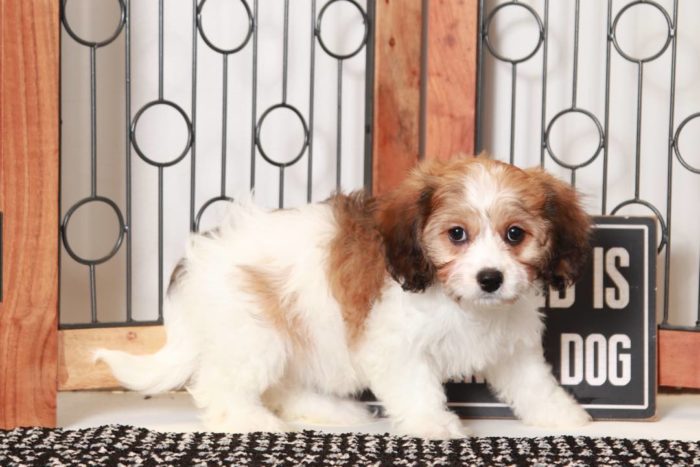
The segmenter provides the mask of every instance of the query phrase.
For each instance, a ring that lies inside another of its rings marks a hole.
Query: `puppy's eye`
[[[465,230],[461,227],[453,227],[448,231],[448,235],[451,241],[455,244],[459,244],[463,243],[467,241],[467,234]]]
[[[506,235],[506,241],[512,245],[517,245],[523,240],[525,235],[525,231],[521,228],[517,226],[512,226],[507,229]]]

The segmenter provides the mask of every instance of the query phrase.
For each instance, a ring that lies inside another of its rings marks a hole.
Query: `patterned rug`
[[[665,466],[700,465],[700,442],[660,441],[562,436],[534,438],[473,438],[449,441],[433,441],[385,435],[359,434],[328,434],[310,431],[280,434],[272,433],[258,433],[247,435],[208,433],[165,433],[127,426],[112,425],[88,429],[75,430],[28,428],[0,432],[0,466],[165,466],[169,465],[196,466],[236,465],[247,466],[394,466],[441,466],[464,465],[489,466],[556,465],[579,466],[608,465],[660,465]]]

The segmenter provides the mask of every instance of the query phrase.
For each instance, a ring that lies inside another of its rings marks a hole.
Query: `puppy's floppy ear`
[[[406,291],[423,292],[435,280],[435,269],[425,254],[422,244],[422,231],[431,209],[431,200],[435,187],[431,177],[419,168],[413,172],[397,189],[378,199],[376,215],[378,229],[383,239],[388,272]]]
[[[529,169],[528,173],[537,180],[545,196],[543,215],[550,225],[550,245],[548,258],[543,265],[541,272],[541,277],[546,285],[550,285],[561,291],[575,282],[579,277],[590,252],[590,236],[591,220],[582,207],[577,193],[574,188],[551,175],[541,169]]]

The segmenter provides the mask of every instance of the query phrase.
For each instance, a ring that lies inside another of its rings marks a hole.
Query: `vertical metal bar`
[[[132,309],[132,226],[131,207],[132,197],[131,162],[131,134],[130,130],[131,120],[131,51],[130,28],[130,10],[131,0],[127,0],[126,6],[125,23],[125,135],[126,141],[125,152],[125,160],[126,166],[125,170],[126,180],[126,319],[127,323],[133,322]]]
[[[61,305],[62,301],[62,293],[65,282],[63,276],[63,261],[64,257],[63,249],[60,244],[63,236],[62,227],[62,220],[58,220],[60,221],[58,236],[59,245],[57,255],[58,269],[57,324],[61,330],[63,327],[63,314],[64,310]],[[58,211],[60,216],[64,200],[63,193],[64,182],[63,177],[65,170],[63,166],[62,152],[63,140],[62,132],[59,123],[58,140],[59,155],[58,174]],[[2,278],[3,274],[2,233],[2,221],[3,215],[0,210],[0,303],[3,299],[3,291],[4,287]],[[63,60],[59,57],[59,81],[58,86],[61,90],[61,81],[63,78],[65,70]],[[59,25],[58,44],[59,50],[62,50],[64,42],[62,40],[64,24]],[[64,106],[61,98],[59,98],[58,107],[58,113],[59,121],[62,121]],[[59,22],[62,21],[64,4],[62,2]]]
[[[91,128],[91,197],[97,196],[97,131],[96,116],[97,108],[96,77],[96,45],[90,48],[90,94],[91,98],[90,102]],[[95,264],[89,264],[89,279],[91,319],[91,323],[97,323],[97,312],[96,283]]]
[[[96,75],[96,48],[94,45],[90,50],[90,107],[91,141],[91,196],[94,197],[97,195],[97,120],[96,114],[97,110]]]
[[[88,268],[89,270],[89,280],[91,312],[91,323],[95,324],[98,322],[97,315],[96,280],[95,265],[91,263]]]
[[[571,186],[575,187],[576,185],[576,169],[572,169],[571,172],[570,178],[570,182]]]
[[[163,250],[163,210],[163,167],[159,165],[158,170],[158,320],[162,322],[163,314],[163,257],[164,259]]]
[[[251,154],[250,191],[254,190],[255,186],[256,160],[256,148],[255,139],[257,123],[257,70],[258,38],[258,0],[254,0],[253,37],[252,66],[252,94],[251,117]]]
[[[316,0],[312,0],[311,5],[311,18],[310,51],[310,73],[309,103],[308,154],[307,179],[307,201],[309,204],[312,200],[313,180],[313,146],[314,134],[313,130],[314,126],[314,98],[315,76],[315,50],[316,40],[315,33],[316,11]]]
[[[429,0],[422,0],[421,27],[421,50],[420,65],[419,104],[419,159],[422,160],[426,158],[427,132],[427,94],[428,60],[429,16]]]
[[[280,166],[279,181],[279,193],[278,206],[281,210],[284,206],[284,184],[285,172],[285,168],[284,166]]]
[[[671,62],[670,87],[670,103],[668,131],[669,144],[667,158],[667,198],[666,221],[667,232],[668,238],[665,250],[664,267],[665,274],[663,292],[664,296],[662,325],[667,325],[669,320],[670,286],[670,280],[671,270],[670,266],[671,248],[672,208],[673,155],[674,126],[675,110],[676,74],[677,40],[678,42],[678,0],[674,0],[673,21],[672,55]],[[700,327],[700,296],[699,294],[698,305],[698,323],[695,324]],[[700,283],[698,293],[700,294]]]
[[[343,83],[342,79],[343,69],[343,60],[338,59],[338,63],[337,72],[338,73],[337,80],[337,108],[336,155],[336,190],[340,192],[341,186],[342,150],[342,89]]]
[[[610,95],[611,81],[611,58],[612,36],[612,0],[608,0],[607,21],[606,36],[607,34],[606,49],[606,66],[605,89],[604,131],[603,162],[601,214],[603,215],[607,214],[607,200],[608,178],[609,146],[609,136]]]
[[[580,13],[580,0],[576,0],[575,5],[575,14],[574,37],[574,47],[573,68],[572,91],[572,108],[576,108],[577,102],[578,67],[579,55],[579,35]]]
[[[637,124],[636,135],[635,158],[635,200],[639,200],[640,196],[640,186],[641,164],[641,135],[642,113],[643,78],[643,62],[638,62],[638,85],[637,108]]]
[[[545,147],[546,149],[545,135],[547,124],[547,79],[548,75],[547,71],[548,57],[548,46],[549,4],[549,0],[545,0],[544,13],[544,27],[543,50],[542,73],[542,85],[541,108],[541,133],[540,156],[540,167],[544,168],[545,158]]]
[[[286,104],[287,98],[288,72],[288,63],[289,21],[289,0],[285,0],[284,5],[284,22],[283,45],[283,59],[282,82],[282,102]]]
[[[163,101],[164,93],[164,0],[159,0],[159,7],[158,18],[159,22],[158,37],[158,52],[159,68],[158,87],[159,99]]]
[[[226,196],[227,163],[227,125],[228,91],[228,54],[223,54],[222,101],[222,131],[221,154],[221,175],[220,190],[222,198]]]
[[[283,60],[282,81],[283,79],[282,88],[282,103],[286,104],[288,79],[288,53],[289,31],[289,0],[285,0],[284,7],[284,22],[283,45]],[[284,187],[285,167],[281,165],[280,169],[279,192],[279,208],[283,208],[284,196]]]
[[[192,0],[192,12],[193,16],[192,27],[192,54],[191,77],[191,118],[193,138],[191,144],[190,177],[190,208],[189,225],[190,231],[195,231],[195,210],[196,170],[196,130],[197,76],[197,45],[198,41],[197,18],[197,0]]]
[[[375,29],[374,25],[375,11],[375,0],[367,0],[368,35],[368,39],[366,45],[366,61],[365,84],[365,145],[364,168],[364,186],[366,191],[371,194],[372,190],[373,168],[373,160],[372,156],[373,148],[373,123],[374,83],[374,45]]]
[[[484,0],[478,0],[477,25],[477,38],[476,42],[477,48],[477,54],[476,73],[477,77],[475,102],[476,113],[474,142],[475,140],[475,154],[481,153],[483,146],[482,130],[483,116],[483,100],[484,78],[484,55],[483,36],[482,32],[483,28]]]
[[[510,131],[510,153],[509,160],[510,164],[514,164],[514,152],[515,130],[516,99],[517,64],[513,63],[512,65],[511,88],[511,108]]]

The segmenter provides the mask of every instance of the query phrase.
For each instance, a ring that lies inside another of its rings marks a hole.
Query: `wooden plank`
[[[3,212],[3,301],[0,305],[0,428],[35,425],[55,426],[57,349],[58,258],[59,88],[59,2],[52,0],[2,1],[0,7],[0,207]]]
[[[425,158],[446,160],[458,153],[474,154],[476,111],[477,54],[477,32],[478,2],[474,0],[430,0],[427,41],[426,129]]]
[[[120,387],[104,363],[94,363],[92,357],[94,350],[98,348],[103,348],[126,351],[136,354],[147,354],[154,353],[165,344],[165,331],[163,326],[141,326],[116,328],[69,330],[63,330],[59,332],[59,363],[58,380],[59,390],[73,390],[100,389]]]
[[[659,386],[679,388],[691,388],[700,389],[700,343],[700,332],[661,329],[658,334],[659,344]]]
[[[421,30],[422,0],[380,0],[376,2],[375,36],[373,150],[373,194],[384,193],[397,186],[419,158],[421,47]]]
[[[425,131],[425,159],[446,159],[458,153],[473,154],[475,134],[477,57],[477,29],[478,5],[476,0],[433,0],[422,2],[418,0],[382,0],[376,4],[373,169],[373,193],[383,194],[398,185],[408,172],[419,161],[421,131]],[[421,108],[421,57],[422,15],[427,15],[427,43],[424,76],[424,108]],[[421,112],[425,118],[425,129],[421,129]],[[425,4],[429,11],[421,11]]]

